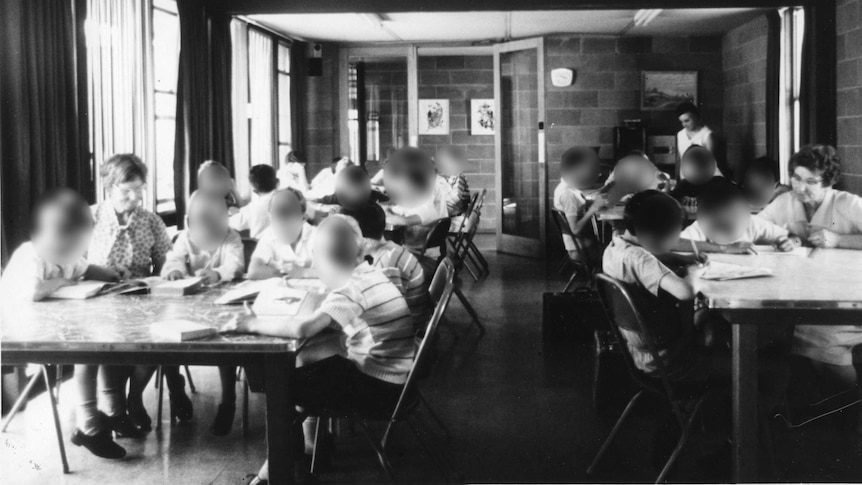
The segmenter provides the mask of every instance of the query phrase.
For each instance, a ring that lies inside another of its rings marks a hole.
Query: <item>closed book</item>
[[[165,282],[157,284],[152,284],[150,292],[154,295],[169,296],[184,296],[192,293],[200,289],[203,285],[203,281],[201,277],[194,277],[178,280]]]
[[[174,342],[180,342],[196,340],[216,335],[219,331],[215,328],[188,320],[168,320],[157,322],[151,324],[151,333],[159,338],[163,340]]]
[[[106,286],[108,286],[108,283],[96,281],[81,281],[74,285],[61,287],[50,295],[51,298],[62,299],[87,299],[99,295]]]

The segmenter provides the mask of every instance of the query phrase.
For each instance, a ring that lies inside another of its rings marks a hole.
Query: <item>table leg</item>
[[[271,354],[266,356],[265,361],[266,409],[266,431],[267,455],[269,466],[269,483],[278,484],[288,484],[294,482],[294,457],[290,447],[294,440],[292,434],[296,428],[292,424],[295,413],[288,383],[295,368],[295,359],[293,354]]]
[[[757,481],[758,400],[757,391],[758,386],[757,371],[757,325],[749,324],[734,324],[733,330],[732,380],[733,384],[733,463],[734,481],[738,483]]]

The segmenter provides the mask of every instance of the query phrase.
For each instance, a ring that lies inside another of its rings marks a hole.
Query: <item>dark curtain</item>
[[[836,30],[835,26],[836,10],[834,1],[813,0],[804,7],[805,21],[802,54],[802,81],[800,94],[801,108],[800,112],[802,144],[819,143],[835,145],[837,140],[836,79]]]
[[[76,15],[72,0],[1,0],[0,5],[0,107],[0,150],[2,190],[2,260],[18,245],[28,239],[29,211],[34,199],[47,189],[66,185],[80,191],[92,201],[91,169],[86,152],[86,123],[79,123],[78,100],[87,98],[78,91],[76,53]]]
[[[304,137],[304,118],[303,114],[305,111],[305,90],[307,82],[307,58],[306,54],[307,44],[303,42],[294,41],[291,46],[291,64],[290,68],[291,76],[291,87],[290,91],[291,101],[291,144],[294,150],[302,154],[307,158],[306,145]],[[280,163],[285,162],[281,159]]]
[[[766,156],[774,160],[778,160],[780,151],[779,136],[780,89],[781,33],[781,17],[777,11],[773,11],[767,14],[768,25],[766,63],[766,103],[765,107],[766,125]]]
[[[203,0],[179,0],[177,4],[180,22],[180,51],[178,76],[174,173],[177,225],[183,227],[187,196],[196,188],[196,171],[204,160],[214,160],[222,163],[234,174],[231,114],[231,62],[230,17],[224,14],[209,12]]]

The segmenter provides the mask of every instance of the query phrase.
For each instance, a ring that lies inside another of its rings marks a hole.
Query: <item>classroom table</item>
[[[233,315],[244,311],[242,306],[215,305],[213,301],[227,290],[215,287],[194,295],[175,297],[144,295],[126,295],[102,296],[86,300],[48,300],[40,302],[4,302],[0,311],[0,348],[3,365],[52,364],[163,365],[262,365],[265,374],[266,396],[266,437],[271,483],[288,483],[294,480],[294,461],[289,449],[295,427],[290,425],[295,415],[288,383],[295,368],[295,359],[298,345],[296,340],[252,335],[219,335],[195,341],[171,342],[151,334],[150,323],[174,319],[190,320],[218,328]],[[257,463],[250,463],[252,473],[263,462],[264,456]]]
[[[709,254],[712,260],[773,270],[773,276],[729,281],[709,281],[692,278],[691,280],[709,308],[722,312],[732,325],[733,460],[735,482],[758,482],[757,350],[758,330],[762,327],[792,324],[828,325],[862,323],[862,252],[836,249],[815,249],[808,257],[788,254],[729,255]]]

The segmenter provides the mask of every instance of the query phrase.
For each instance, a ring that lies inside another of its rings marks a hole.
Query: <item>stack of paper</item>
[[[703,272],[700,276],[701,279],[708,280],[722,281],[749,278],[763,277],[772,275],[772,271],[767,268],[761,268],[751,267],[715,261],[710,261]]]

